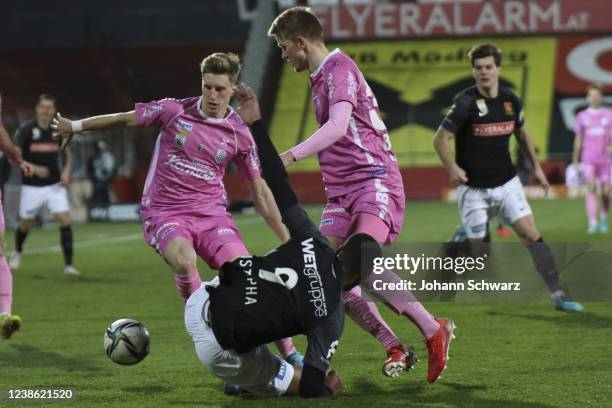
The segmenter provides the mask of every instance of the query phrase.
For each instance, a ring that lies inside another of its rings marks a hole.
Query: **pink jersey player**
[[[193,242],[195,250],[212,268],[217,269],[228,259],[228,252],[232,247],[238,249],[241,254],[246,252],[232,219],[226,209],[227,200],[223,182],[226,167],[232,161],[236,163],[240,175],[244,180],[253,181],[260,177],[259,164],[255,146],[249,131],[236,112],[231,109],[225,117],[219,119],[205,116],[201,110],[201,98],[195,97],[182,100],[167,99],[149,103],[137,103],[135,109],[136,121],[139,126],[155,125],[161,128],[155,147],[141,202],[141,215],[147,241],[163,254],[167,245],[175,237],[179,236]]]
[[[612,110],[602,106],[603,100],[603,93],[601,87],[597,85],[590,85],[587,90],[587,100],[590,106],[578,114],[576,119],[573,164],[577,166],[580,157],[580,168],[586,181],[588,190],[585,199],[585,203],[589,225],[587,233],[592,234],[596,232],[607,233],[608,229],[608,220],[607,222],[612,166],[612,152],[610,143],[612,138]],[[600,202],[599,221],[597,214],[597,207]],[[601,186],[598,193],[597,184]]]
[[[282,58],[288,60],[296,72],[309,71],[314,110],[319,129],[304,142],[281,155],[282,162],[287,166],[314,153],[318,154],[327,200],[322,216],[320,229],[335,249],[339,249],[352,234],[367,234],[381,244],[390,243],[399,233],[402,225],[405,202],[403,184],[397,163],[392,151],[387,130],[381,118],[375,97],[355,63],[339,50],[329,51],[324,43],[321,23],[309,8],[293,7],[280,14],[271,25],[267,35],[275,38],[282,51]],[[420,329],[428,346],[429,360],[428,381],[436,381],[445,365],[452,324],[448,319],[435,319],[409,291],[391,292],[374,290],[368,277],[362,277],[361,283],[395,312],[408,318]],[[387,359],[383,365],[383,374],[395,377],[412,366],[414,354],[404,346],[381,317],[375,305],[365,300],[359,285],[344,293],[348,314],[360,327],[373,335],[387,350]],[[385,271],[378,278],[386,282],[399,282],[400,278],[391,271]]]

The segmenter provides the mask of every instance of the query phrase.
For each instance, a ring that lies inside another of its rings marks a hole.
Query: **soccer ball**
[[[149,354],[150,338],[149,333],[145,326],[133,319],[124,318],[115,321],[107,328],[104,338],[104,345],[107,356],[116,363],[123,365],[133,365],[143,360]]]

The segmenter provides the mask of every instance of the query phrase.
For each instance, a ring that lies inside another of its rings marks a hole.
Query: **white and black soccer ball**
[[[149,354],[150,340],[150,336],[147,328],[138,321],[132,319],[124,318],[115,321],[107,328],[104,338],[104,345],[107,356],[116,363],[124,365],[133,365],[143,360]]]

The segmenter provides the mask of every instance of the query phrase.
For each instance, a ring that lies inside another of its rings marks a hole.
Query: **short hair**
[[[53,95],[45,93],[39,95],[36,105],[38,105],[43,101],[48,101],[52,102],[55,107],[56,105],[56,99]]]
[[[496,66],[500,68],[502,61],[502,52],[499,48],[492,44],[489,43],[485,44],[477,44],[472,47],[468,54],[468,58],[469,58],[472,65],[474,67],[476,59],[480,59],[492,56],[494,58]]]
[[[295,41],[299,35],[309,40],[316,41],[323,41],[323,28],[317,16],[308,7],[296,6],[288,9],[278,15],[271,25],[268,31],[268,37],[274,37],[280,41],[286,40]]]
[[[588,95],[591,90],[597,90],[599,93],[603,95],[603,85],[599,83],[592,83],[588,85],[586,89],[586,94]]]
[[[362,277],[367,277],[372,273],[374,258],[382,256],[382,251],[379,243],[374,238],[367,234],[363,233],[355,233],[348,238],[339,251],[339,256],[342,266],[344,275],[343,279],[345,283],[352,287],[360,283]],[[345,290],[350,288],[345,286]]]
[[[213,74],[221,75],[225,74],[229,76],[230,81],[235,84],[237,82],[241,67],[239,56],[233,53],[222,53],[214,53],[204,58],[200,64],[201,73],[204,74],[208,73]]]

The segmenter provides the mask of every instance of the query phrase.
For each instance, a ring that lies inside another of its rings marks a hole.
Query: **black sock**
[[[66,226],[59,227],[60,233],[60,240],[65,262],[65,265],[72,265],[73,249],[73,241],[72,230],[70,225]]]
[[[527,248],[531,255],[536,268],[546,283],[551,294],[555,294],[561,291],[559,280],[559,275],[554,256],[549,246],[543,241],[542,236],[536,241],[527,243]]]
[[[17,228],[15,234],[15,247],[17,252],[21,253],[23,248],[23,244],[28,234],[28,231],[23,232],[20,228]]]

